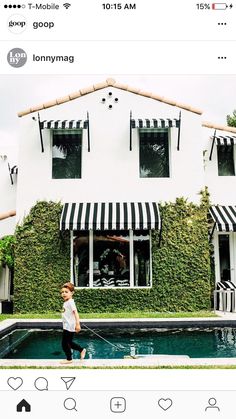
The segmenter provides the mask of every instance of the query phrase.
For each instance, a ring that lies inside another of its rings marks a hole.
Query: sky
[[[20,118],[17,117],[17,112],[39,104],[45,102],[55,99],[96,83],[105,81],[108,77],[112,77],[118,82],[126,84],[143,90],[150,91],[157,94],[198,108],[203,111],[202,120],[224,125],[226,125],[226,118],[227,114],[231,114],[236,107],[236,75],[142,75],[120,75],[0,75],[0,155],[6,151],[9,155],[17,155],[18,134],[20,125]]]

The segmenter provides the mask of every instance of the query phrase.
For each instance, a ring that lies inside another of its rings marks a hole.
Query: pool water
[[[129,329],[107,328],[103,330],[95,329],[96,333],[98,333],[116,347],[111,345],[98,337],[91,332],[82,330],[78,335],[75,335],[75,339],[79,344],[87,349],[87,353],[86,358],[95,359],[110,358],[123,358],[127,355],[139,354],[152,355],[156,354],[177,355],[187,355],[193,358],[205,358],[236,357],[236,329],[232,328],[220,328],[202,329],[198,328],[190,329]],[[16,330],[0,339],[0,358],[23,359],[60,359],[64,357],[61,347],[61,342],[62,332],[59,330]],[[79,353],[75,351],[73,357],[75,359],[80,357]]]

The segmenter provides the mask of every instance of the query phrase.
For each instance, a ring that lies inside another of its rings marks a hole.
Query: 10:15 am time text
[[[126,9],[131,10],[135,10],[136,8],[136,3],[130,4],[132,3],[123,3],[125,4],[119,3],[103,3],[102,6],[104,10],[119,10],[123,9],[124,10]]]

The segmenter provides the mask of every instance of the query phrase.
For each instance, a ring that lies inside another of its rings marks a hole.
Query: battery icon
[[[226,7],[228,7],[226,3],[213,3],[212,5],[212,9],[215,10],[224,10],[228,8]]]

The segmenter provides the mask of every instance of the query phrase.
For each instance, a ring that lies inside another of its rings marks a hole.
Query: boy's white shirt
[[[63,329],[71,332],[75,332],[76,321],[74,312],[77,311],[75,303],[73,299],[69,299],[69,300],[64,302],[63,307],[62,317],[63,325]]]

